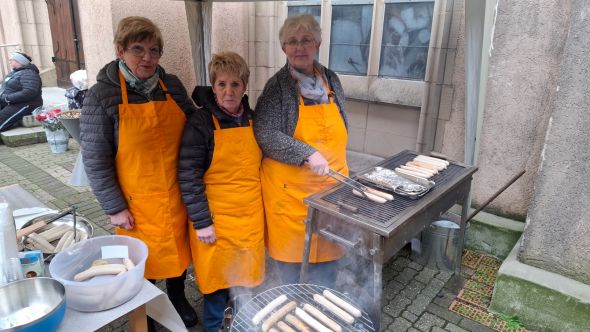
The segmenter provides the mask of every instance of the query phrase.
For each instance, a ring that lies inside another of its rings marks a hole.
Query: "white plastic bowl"
[[[76,244],[57,254],[52,260],[49,266],[49,271],[52,277],[65,285],[67,306],[75,310],[86,312],[95,312],[110,309],[126,302],[136,295],[141,289],[143,285],[145,265],[149,250],[143,241],[128,236],[112,235],[92,238]],[[72,280],[76,274],[89,268],[94,260],[101,259],[101,247],[112,245],[126,245],[129,249],[129,257],[136,266],[130,270],[120,275],[110,277],[96,277],[86,281],[79,282]]]

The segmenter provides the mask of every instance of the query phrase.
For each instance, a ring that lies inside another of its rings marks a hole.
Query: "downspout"
[[[430,39],[429,48],[435,52],[428,52],[426,77],[422,96],[416,144],[416,151],[421,152],[430,151],[435,147],[436,132],[440,107],[442,86],[444,82],[445,74],[451,23],[445,24],[444,18],[441,23],[441,17],[451,16],[452,21],[452,11],[444,11],[445,16],[441,15],[443,12],[443,8],[452,8],[454,4],[454,0],[440,1],[435,1],[435,5],[433,9],[433,22],[434,32]],[[437,47],[438,39],[441,39],[441,46]]]
[[[15,32],[16,42],[22,49],[24,52],[24,43],[22,30],[19,13],[18,6],[18,1],[16,0],[10,0],[10,4],[6,7],[8,7],[6,11],[6,12],[11,13],[15,16],[17,21],[15,25]]]

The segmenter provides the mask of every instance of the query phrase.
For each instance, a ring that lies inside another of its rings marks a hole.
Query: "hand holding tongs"
[[[375,202],[382,203],[393,200],[393,195],[380,191],[374,189],[364,185],[359,182],[336,171],[330,168],[328,175],[329,176],[348,187],[352,188],[352,193],[360,197],[363,197],[367,199]]]

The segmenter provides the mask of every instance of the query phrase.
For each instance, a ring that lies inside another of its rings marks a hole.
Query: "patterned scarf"
[[[146,96],[151,96],[153,92],[157,86],[159,82],[160,71],[158,66],[155,73],[155,74],[146,80],[141,80],[136,77],[122,60],[118,60],[119,68],[124,76],[125,80],[130,86],[132,88]]]
[[[297,70],[289,65],[289,70],[292,76],[298,81],[300,92],[305,101],[311,101],[311,104],[328,104],[329,102],[328,94],[323,82],[321,75],[309,76]]]

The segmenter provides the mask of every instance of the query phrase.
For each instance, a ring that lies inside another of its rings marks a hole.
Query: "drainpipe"
[[[451,23],[445,24],[444,18],[441,22],[441,17],[445,17],[453,13],[442,8],[452,8],[455,0],[448,0],[446,1],[436,1],[433,10],[433,34],[430,39],[429,49],[434,51],[428,52],[427,70],[421,104],[416,145],[416,151],[420,152],[429,151],[433,149],[435,145],[436,133],[441,97],[441,93],[445,74]],[[436,46],[439,39],[442,39],[440,47]],[[445,16],[441,15],[444,11]]]
[[[16,21],[14,25],[15,31],[15,36],[16,40],[15,42],[21,46],[23,51],[24,51],[24,43],[23,36],[20,19],[18,7],[18,1],[16,0],[10,0],[8,7],[6,11],[6,12],[10,13],[14,13],[11,15],[14,15]]]

